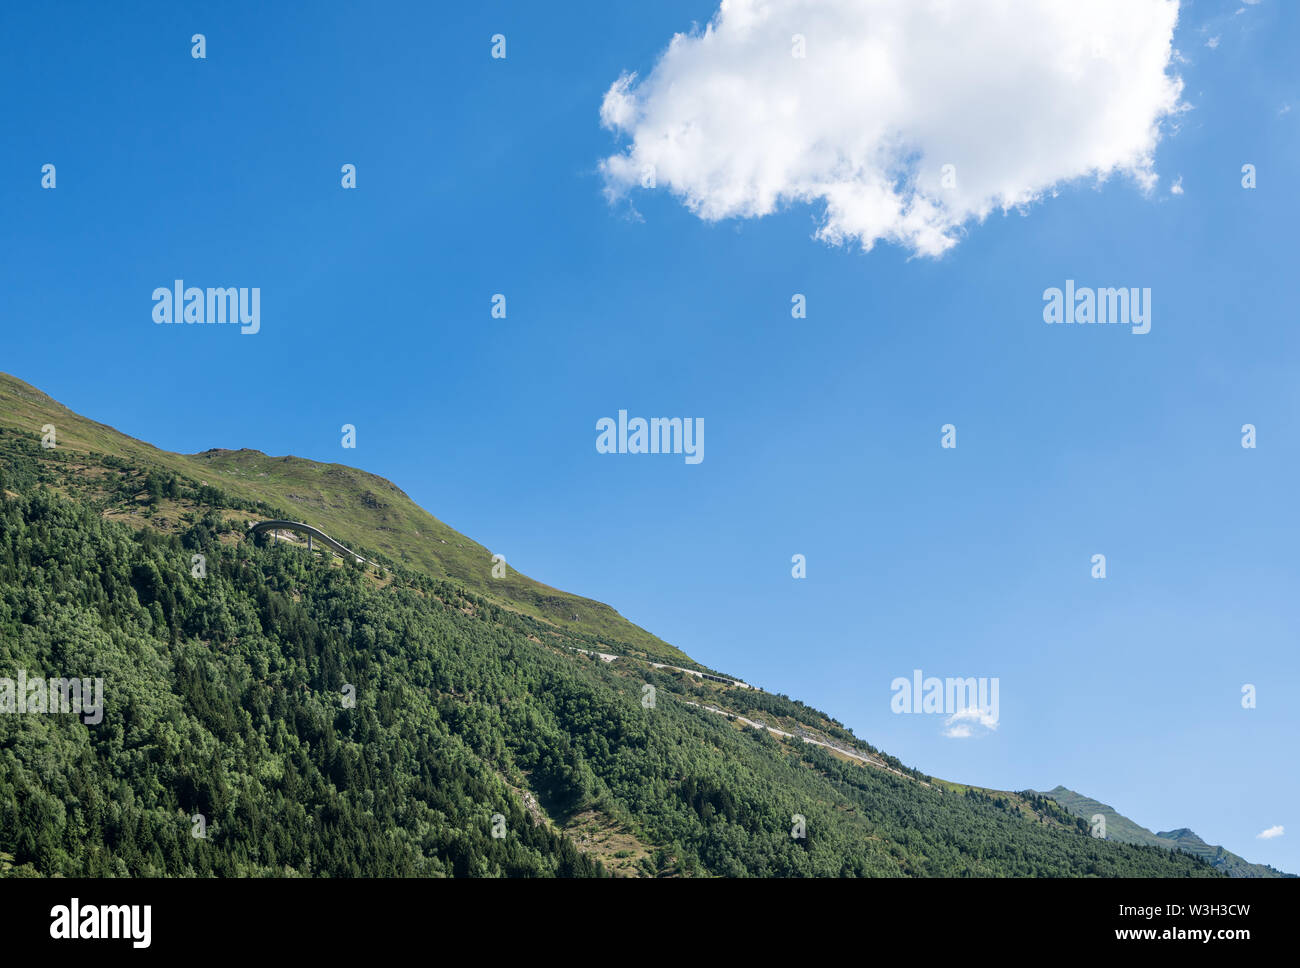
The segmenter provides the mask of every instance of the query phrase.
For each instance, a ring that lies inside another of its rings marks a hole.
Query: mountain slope
[[[1188,828],[1155,833],[1118,813],[1109,806],[1059,785],[1042,795],[1050,797],[1073,814],[1090,822],[1093,816],[1100,814],[1106,818],[1106,839],[1126,843],[1180,850],[1201,858],[1213,867],[1232,877],[1283,877],[1290,876],[1269,866],[1251,863],[1220,846],[1208,844]]]
[[[337,876],[1221,876],[1203,861],[1161,848],[1100,841],[1058,804],[1043,797],[956,786],[907,768],[824,714],[791,699],[669,668],[692,661],[586,600],[554,591],[566,607],[585,607],[578,620],[559,622],[526,597],[545,586],[524,584],[518,598],[478,592],[493,585],[470,565],[468,578],[438,575],[463,563],[438,547],[429,552],[404,528],[433,529],[472,546],[375,477],[343,468],[251,455],[171,455],[72,414],[17,380],[0,385],[0,713],[16,694],[6,678],[102,680],[98,717],[31,707],[26,715],[0,715],[0,875]],[[397,540],[408,555],[378,569],[249,534],[248,519],[303,516],[365,555]],[[40,446],[44,423],[58,427],[58,447]]]
[[[80,454],[94,465],[93,455],[109,455],[139,472],[166,474],[214,487],[240,507],[279,509],[284,517],[314,525],[363,555],[406,565],[434,578],[451,578],[469,589],[522,612],[678,664],[694,664],[683,653],[623,618],[608,605],[554,589],[508,568],[504,578],[492,578],[492,552],[433,517],[388,480],[354,468],[291,457],[270,457],[255,450],[210,450],[192,456],[167,452],[76,414],[37,389],[8,374],[0,373],[0,426],[36,435],[44,425],[56,427],[56,455]],[[126,513],[137,509],[138,501],[123,501],[105,510]]]

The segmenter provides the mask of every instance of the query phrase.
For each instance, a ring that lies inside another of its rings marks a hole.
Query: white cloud
[[[1180,175],[1170,187],[1170,193],[1174,195],[1184,195],[1184,190],[1182,184],[1182,176]]]
[[[945,718],[945,728],[942,735],[952,738],[968,738],[974,734],[971,723],[989,730],[996,730],[999,721],[993,714],[991,710],[974,707],[967,707]]]
[[[1205,44],[1206,47],[1212,49],[1217,49],[1220,43],[1220,36],[1217,35],[1208,39]]]
[[[1178,111],[1182,83],[1170,70],[1178,0],[1043,0],[1009,3],[998,0],[724,0],[706,28],[675,36],[647,76],[624,74],[608,89],[601,107],[601,122],[623,138],[623,149],[600,163],[611,200],[650,184],[667,188],[703,220],[759,217],[796,203],[813,204],[821,214],[817,237],[831,243],[858,243],[866,250],[882,239],[932,256],[955,245],[966,222],[1033,203],[1066,181],[1126,174],[1148,192],[1157,182],[1153,159],[1162,120]],[[806,57],[794,57],[795,34],[804,37]]]
[[[1284,835],[1284,827],[1281,825],[1276,825],[1263,831],[1257,835],[1257,839],[1272,839]]]

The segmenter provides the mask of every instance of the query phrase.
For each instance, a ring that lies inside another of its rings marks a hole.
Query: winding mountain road
[[[819,746],[859,762],[904,777],[908,775],[877,758],[852,749],[827,742],[802,733],[795,734],[714,706],[681,699],[684,704],[716,714],[726,716],[753,728],[767,731],[771,734],[791,739],[798,739],[807,744]],[[758,689],[741,681],[698,671],[651,661],[648,665],[660,669],[671,669],[703,678],[748,689]],[[604,663],[627,657],[568,646],[573,651],[599,657]],[[918,780],[924,787],[931,785]]]
[[[285,520],[270,520],[251,524],[249,530],[250,534],[262,533],[268,531],[276,532],[284,530],[297,532],[306,535],[309,540],[309,548],[312,547],[312,539],[318,540],[333,552],[345,558],[352,557],[359,563],[367,563],[367,560],[353,552],[345,546],[318,529],[304,523]]]
[[[926,787],[930,787],[929,783],[908,775],[876,758],[805,735],[797,735],[719,708],[682,699],[685,704],[734,719],[752,728],[765,730],[775,735],[792,739],[799,739],[808,744],[822,747],[857,761],[915,781]]]

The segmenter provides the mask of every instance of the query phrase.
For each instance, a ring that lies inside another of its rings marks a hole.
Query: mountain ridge
[[[358,469],[237,448],[174,455],[76,414],[35,388],[4,374],[0,392],[0,668],[114,670],[106,722],[131,724],[101,732],[45,717],[0,717],[0,873],[84,875],[329,874],[728,876],[1223,876],[1199,858],[1088,837],[1086,823],[1041,795],[984,789],[931,778],[858,738],[834,718],[788,697],[697,674],[709,670],[601,604],[521,577],[495,585],[487,550],[410,502],[395,484]],[[249,522],[290,517],[321,529],[378,565],[307,554],[251,535]],[[208,846],[172,829],[198,805],[225,831]],[[484,825],[499,814],[522,839],[501,845]],[[361,698],[351,714],[337,708],[339,688],[358,682]],[[133,842],[101,807],[109,799],[130,815]],[[206,560],[206,578],[189,573],[194,551]],[[277,816],[291,833],[258,819]],[[40,444],[52,423],[55,447]],[[5,803],[35,804],[20,815]]]
[[[1109,806],[1058,784],[1058,786],[1041,794],[1055,800],[1072,813],[1089,822],[1098,813],[1106,818],[1106,839],[1183,851],[1199,857],[1231,877],[1296,877],[1266,865],[1254,864],[1218,845],[1209,844],[1187,827],[1157,833],[1143,827]]]
[[[290,455],[272,456],[250,448],[212,448],[189,455],[166,451],[79,414],[19,378],[0,371],[0,411],[9,426],[37,433],[46,423],[55,425],[57,449],[127,458],[157,471],[182,475],[249,503],[286,511],[284,516],[320,527],[346,545],[369,557],[403,564],[436,578],[451,578],[488,597],[559,626],[602,636],[653,656],[704,668],[684,653],[631,622],[607,604],[556,589],[507,567],[505,577],[493,578],[491,552],[420,507],[396,484],[378,475],[340,463],[322,462]],[[343,496],[359,494],[360,504]],[[275,487],[270,481],[272,469],[277,476]]]

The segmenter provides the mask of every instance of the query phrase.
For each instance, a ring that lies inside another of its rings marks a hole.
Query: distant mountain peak
[[[1209,844],[1187,827],[1156,833],[1138,824],[1108,805],[1059,785],[1043,794],[1050,797],[1071,813],[1090,821],[1099,813],[1106,819],[1106,839],[1120,842],[1160,847],[1194,854],[1230,876],[1239,877],[1292,877],[1267,865],[1253,864],[1234,854],[1221,846]]]

